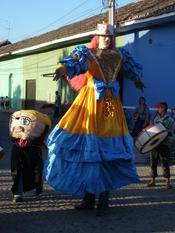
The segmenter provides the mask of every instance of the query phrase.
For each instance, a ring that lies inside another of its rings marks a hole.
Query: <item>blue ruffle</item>
[[[88,62],[84,55],[85,55],[90,59],[91,59],[91,55],[87,47],[85,46],[77,46],[71,53],[71,55],[67,57],[62,61],[59,62],[62,64],[63,64],[66,70],[67,74],[70,79],[74,77],[76,75],[83,74],[81,73],[86,73],[88,69]],[[78,62],[71,56],[76,55],[77,55],[78,61]]]
[[[91,163],[73,163],[59,158],[54,154],[51,159],[49,164],[45,162],[44,173],[47,181],[55,190],[60,191],[67,194],[82,196],[87,192],[91,193],[98,194],[107,190],[117,189],[121,187],[129,184],[138,182],[139,180],[134,164],[129,161],[125,160],[119,160],[111,162]]]
[[[107,138],[100,138],[95,135],[77,134],[72,134],[62,129],[58,128],[57,124],[50,134],[47,141],[47,146],[49,150],[48,156],[52,156],[52,154],[55,154],[63,159],[67,161],[76,162],[95,162],[110,161],[118,159],[130,160],[134,160],[134,154],[132,150],[133,142],[132,138],[130,134],[119,136],[115,136]]]
[[[137,79],[142,77],[143,69],[142,65],[136,62],[135,60],[128,51],[123,48],[120,48],[120,50],[122,54],[122,63],[123,63],[122,67],[120,71],[122,73],[123,77],[130,79],[134,81],[137,80]]]
[[[59,129],[57,125],[55,127],[49,136],[47,143],[49,151],[47,159],[44,166],[44,175],[48,183],[56,190],[69,194],[83,196],[86,192],[98,194],[107,190],[116,189],[132,183],[138,182],[139,180],[134,163],[134,155],[132,151],[132,139],[130,135],[118,137],[104,138],[99,138],[94,135],[79,135],[71,134],[62,129]]]

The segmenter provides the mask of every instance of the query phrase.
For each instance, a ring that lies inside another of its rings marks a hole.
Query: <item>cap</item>
[[[166,111],[168,108],[168,104],[165,102],[161,102],[155,105],[156,108],[164,108]]]
[[[98,35],[107,35],[112,36],[113,34],[113,26],[108,24],[97,24],[97,28],[95,34]]]

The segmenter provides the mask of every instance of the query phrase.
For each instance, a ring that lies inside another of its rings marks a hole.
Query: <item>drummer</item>
[[[166,181],[166,188],[168,189],[172,188],[172,185],[170,183],[170,170],[169,166],[168,159],[170,153],[169,148],[169,136],[172,136],[174,129],[174,122],[172,118],[167,114],[168,105],[166,102],[162,102],[156,105],[157,111],[157,112],[154,118],[151,122],[153,124],[158,123],[162,123],[164,126],[168,131],[168,136],[164,141],[151,151],[150,156],[151,177],[151,181],[146,185],[149,187],[151,187],[156,185],[155,179],[157,176],[157,171],[158,161],[160,160],[163,172],[163,176],[165,177]]]

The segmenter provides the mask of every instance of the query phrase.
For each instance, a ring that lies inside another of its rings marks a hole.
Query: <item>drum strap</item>
[[[163,120],[156,122],[158,123],[159,122],[163,124],[164,126],[165,119],[166,121],[169,117],[170,116],[166,115],[161,119]],[[154,117],[153,120],[155,119],[158,114],[158,112],[157,112]]]

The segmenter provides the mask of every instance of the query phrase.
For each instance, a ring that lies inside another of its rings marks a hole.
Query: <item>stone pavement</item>
[[[149,173],[148,156],[142,156],[136,153],[136,164],[140,179],[140,183],[127,186],[116,191],[111,192],[110,199],[110,210],[108,215],[103,217],[98,217],[95,215],[95,211],[77,211],[72,207],[81,200],[55,191],[44,182],[44,191],[42,196],[38,199],[34,199],[33,192],[26,193],[25,196],[24,202],[14,205],[11,201],[12,196],[11,195],[10,188],[12,183],[9,169],[10,161],[10,149],[11,145],[8,134],[8,126],[9,114],[0,112],[0,128],[1,132],[0,137],[0,141],[6,148],[6,154],[0,162],[0,232],[5,233],[16,233],[20,232],[25,233],[143,233],[148,233],[152,232],[157,233],[165,233],[175,232],[175,189],[167,190],[164,185],[164,180],[161,174],[161,170],[159,167],[159,176],[156,187],[151,188],[147,188],[146,184],[149,180]],[[175,187],[175,167],[171,167],[172,183]]]

